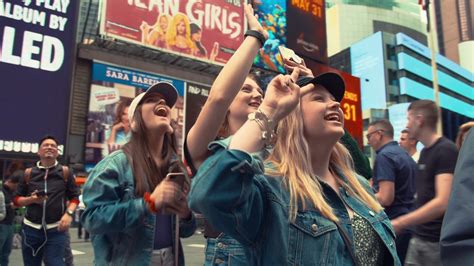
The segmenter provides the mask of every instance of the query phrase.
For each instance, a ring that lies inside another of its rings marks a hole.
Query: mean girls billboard
[[[105,0],[102,15],[101,34],[121,40],[172,53],[221,65],[227,62],[243,40],[243,36],[245,29],[243,5],[245,1],[241,0],[128,0]]]

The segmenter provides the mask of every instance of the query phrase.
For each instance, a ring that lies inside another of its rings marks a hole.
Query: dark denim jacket
[[[135,195],[133,172],[124,153],[119,150],[104,158],[91,172],[84,187],[83,198],[86,208],[81,218],[85,228],[90,232],[95,256],[95,265],[145,265],[150,262],[154,243],[155,215],[148,211],[143,199]],[[180,237],[190,237],[197,227],[194,215],[190,221],[180,221]],[[179,265],[184,265],[184,257],[180,244],[179,257]],[[174,237],[175,220],[173,220],[172,234]]]
[[[190,205],[192,209],[203,214],[215,228],[231,236],[243,244],[248,255],[249,265],[352,265],[353,261],[334,223],[322,216],[320,212],[314,209],[309,209],[299,212],[294,222],[289,222],[289,192],[282,183],[282,178],[263,175],[263,164],[260,157],[235,150],[227,150],[225,144],[216,142],[210,145],[215,154],[208,158],[200,168],[193,181],[189,197]],[[344,203],[370,223],[384,243],[387,250],[386,256],[387,265],[400,265],[394,241],[395,235],[388,217],[384,212],[375,213],[341,187],[340,192],[340,197],[330,188],[322,183],[323,190],[328,201],[351,237],[352,231],[348,215]],[[369,192],[370,188],[364,179],[360,180]]]

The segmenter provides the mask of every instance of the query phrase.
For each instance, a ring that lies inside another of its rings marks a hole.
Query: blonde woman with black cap
[[[305,78],[296,83],[297,75],[273,80],[267,88],[265,98],[257,111],[249,116],[248,120],[233,136],[228,147],[219,141],[209,145],[214,154],[203,163],[194,179],[189,197],[191,208],[202,213],[220,230],[238,240],[250,254],[248,265],[401,265],[395,250],[394,234],[390,222],[372,193],[366,181],[354,172],[351,158],[346,148],[338,142],[344,133],[344,117],[340,105],[345,89],[343,79],[335,73],[325,73],[313,78]],[[266,146],[271,145],[276,141],[271,156],[264,162],[257,154]],[[276,135],[274,130],[278,123]]]
[[[169,172],[185,172],[176,153],[174,130],[171,125],[171,109],[174,105],[178,95],[174,86],[163,81],[152,86],[133,100],[129,108],[129,119],[132,131],[130,141],[119,150],[106,157],[92,170],[84,187],[83,199],[86,206],[82,219],[85,228],[91,233],[95,256],[95,265],[185,265],[181,246],[174,232],[179,231],[180,237],[190,237],[196,229],[195,220],[185,200],[189,184],[180,185],[167,176]],[[179,222],[179,230],[175,230],[175,224]]]

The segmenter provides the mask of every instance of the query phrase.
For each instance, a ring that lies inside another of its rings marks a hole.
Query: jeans
[[[246,257],[243,246],[236,240],[222,233],[216,238],[207,238],[207,241],[205,253],[205,259],[204,266],[217,265],[223,266],[234,265],[249,265],[249,262]]]
[[[442,265],[441,260],[440,251],[440,247],[439,242],[434,242],[426,241],[421,239],[416,236],[413,236],[410,241],[408,249],[406,256],[405,265],[421,265],[440,266]]]
[[[158,266],[173,266],[174,264],[174,257],[173,252],[171,247],[167,247],[169,248],[165,248],[158,250],[153,250],[151,260],[151,265]]]
[[[12,225],[2,224],[0,224],[0,265],[3,266],[7,266],[9,262],[9,256],[11,252],[12,247],[13,233],[13,229]]]
[[[404,264],[408,248],[409,243],[412,235],[411,231],[407,230],[404,230],[403,232],[398,235],[396,241],[397,253],[402,264]]]
[[[49,265],[60,266],[58,265],[64,266],[65,264],[64,259],[65,255],[66,233],[64,232],[58,231],[58,228],[54,228],[46,230],[44,229],[36,229],[23,224],[22,229],[22,252],[24,265],[31,266],[40,266],[43,258],[47,261]]]

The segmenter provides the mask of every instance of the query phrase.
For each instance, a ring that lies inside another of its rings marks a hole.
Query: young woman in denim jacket
[[[182,171],[175,147],[174,130],[171,125],[170,111],[177,99],[177,90],[170,84],[163,81],[152,86],[146,91],[135,98],[129,108],[129,117],[132,131],[131,140],[119,150],[104,158],[91,172],[83,190],[83,198],[86,208],[81,218],[85,228],[91,233],[96,265],[174,265],[175,255],[178,251],[178,265],[185,265],[181,244],[175,251],[175,225],[179,216],[179,229],[180,237],[190,237],[196,229],[195,220],[185,200],[189,184],[185,184],[183,189],[178,183],[165,176],[170,172]]]
[[[344,94],[344,82],[339,75],[326,73],[314,78],[304,78],[296,86],[297,70],[290,76],[278,76],[269,84],[264,101],[257,112],[235,133],[228,146],[220,142],[209,145],[214,154],[203,163],[193,181],[189,197],[191,209],[204,214],[215,227],[238,240],[250,255],[248,265],[353,265],[356,260],[358,265],[401,265],[396,252],[392,227],[386,215],[374,198],[366,181],[355,174],[349,152],[338,141],[343,134],[343,114],[339,104]],[[275,147],[264,166],[262,159],[255,154],[272,141],[273,124],[279,122]],[[343,229],[346,233],[347,245],[341,233]]]
[[[254,59],[262,45],[256,36],[247,36],[243,42],[223,68],[212,85],[209,96],[200,113],[195,123],[187,135],[185,149],[186,162],[194,173],[209,155],[208,145],[211,141],[228,137],[236,132],[246,120],[249,113],[256,111],[263,99],[263,91],[257,76],[253,73],[249,74]],[[206,220],[204,233],[206,240],[205,260],[204,265],[247,265],[243,248],[238,241],[223,233],[214,229]],[[259,33],[262,38],[266,39],[268,35],[254,15],[253,8],[246,4],[244,8],[248,23],[248,29]]]

